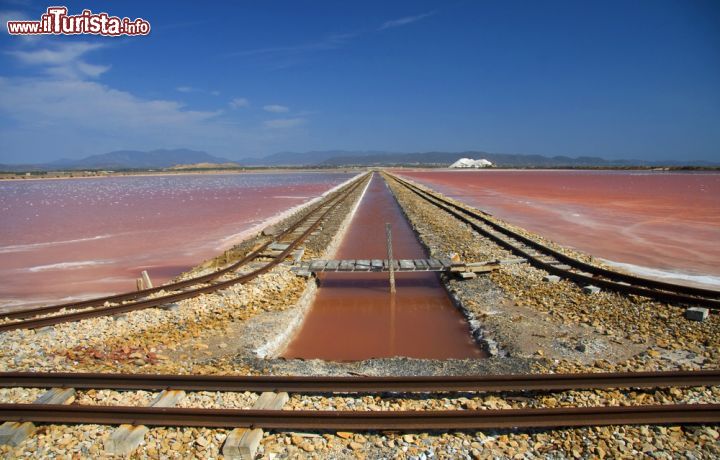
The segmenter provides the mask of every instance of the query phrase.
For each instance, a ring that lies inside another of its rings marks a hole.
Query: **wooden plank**
[[[413,270],[415,269],[415,265],[413,261],[411,260],[405,259],[401,259],[400,261],[399,259],[400,269],[403,270]]]
[[[341,261],[335,260],[329,260],[325,266],[325,271],[334,271],[338,269],[340,262]]]
[[[5,422],[0,427],[0,445],[9,445],[14,447],[19,445],[35,432],[36,428],[34,424],[30,422]],[[75,388],[54,388],[44,393],[35,400],[32,404],[71,404],[75,399]]]
[[[280,243],[276,242],[271,244],[268,247],[269,250],[274,251],[279,251],[281,252],[286,250],[290,245],[285,243]]]
[[[428,265],[425,260],[421,259],[415,259],[414,262],[415,266],[417,270],[426,270],[428,269]]]
[[[326,260],[316,260],[311,263],[310,268],[312,270],[322,270],[325,266],[327,262]]]
[[[141,279],[142,277],[144,289],[148,289],[153,288],[153,285],[148,273],[146,270],[143,270],[141,274]]]
[[[392,240],[392,235],[391,224],[386,222],[385,226],[386,230],[386,247],[388,260],[389,284],[390,289],[390,293],[394,295],[396,292],[395,271],[395,267],[393,251]]]
[[[35,400],[32,404],[71,404],[75,399],[75,388],[54,388],[51,390],[46,392]]]
[[[448,269],[453,265],[452,261],[448,258],[442,258],[438,259],[441,264],[442,264],[443,268]]]
[[[233,459],[251,460],[255,458],[260,443],[264,434],[262,429],[235,428],[227,437],[222,449],[223,456],[227,459]],[[288,393],[284,392],[279,393],[265,392],[264,391],[252,407],[253,410],[281,410],[284,405],[289,399]]]
[[[105,448],[106,452],[117,455],[129,455],[140,445],[149,429],[149,428],[143,425],[138,425],[122,424],[119,428],[115,430],[105,442]],[[163,390],[150,404],[151,407],[173,407],[185,396],[185,392],[178,390]]]
[[[503,265],[508,264],[524,263],[527,262],[527,258],[511,258],[507,259],[499,259],[497,262]]]
[[[355,262],[354,258],[349,260],[342,260],[340,263],[338,270],[341,271],[353,271],[354,269]]]
[[[293,253],[293,264],[299,264],[301,261],[305,251],[305,247],[298,249]]]
[[[390,265],[389,267],[389,263],[387,259],[384,259],[383,262],[383,269],[387,271],[389,271]],[[399,264],[397,260],[393,260],[393,265],[395,270],[399,270]]]
[[[494,271],[500,268],[500,264],[485,264],[487,265],[472,266],[468,266],[466,269],[467,272],[478,273],[485,273]]]
[[[30,422],[4,422],[0,427],[0,445],[7,445],[15,447],[19,445],[36,431],[36,428],[34,424]]]
[[[438,259],[432,258],[428,259],[427,258],[427,263],[430,268],[434,270],[438,270],[443,268],[443,265]]]
[[[371,271],[371,266],[369,262],[369,260],[367,264],[360,262],[366,262],[364,261],[357,260],[354,267],[356,271],[367,272]]]

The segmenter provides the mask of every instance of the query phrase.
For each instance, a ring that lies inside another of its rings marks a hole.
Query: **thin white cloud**
[[[229,54],[232,56],[247,56],[273,54],[290,54],[311,52],[316,51],[333,50],[342,47],[349,40],[359,34],[356,33],[347,33],[343,34],[336,34],[330,35],[318,41],[294,45],[260,48],[244,50]]]
[[[77,42],[79,43],[59,43],[47,48],[42,48],[31,50],[14,50],[6,52],[26,65],[42,67],[46,73],[60,78],[71,79],[96,78],[110,69],[110,66],[97,65],[86,62],[81,58],[87,53],[102,48],[102,44],[96,43]]]
[[[340,49],[347,45],[352,39],[360,35],[362,32],[352,32],[350,33],[334,34],[323,37],[316,41],[290,45],[247,49],[229,53],[224,56],[229,57],[244,57],[243,61],[253,63],[274,70],[280,70],[299,65],[307,62],[312,59],[315,55]]]
[[[110,66],[97,65],[91,64],[78,60],[78,61],[66,63],[66,65],[48,68],[47,71],[49,74],[57,76],[61,78],[70,79],[81,78],[85,77],[96,78],[110,69]]]
[[[250,104],[247,98],[233,98],[229,103],[230,106],[235,109],[239,108],[248,107]]]
[[[268,120],[263,123],[265,127],[274,129],[289,128],[296,127],[305,124],[307,120],[304,118],[286,118],[284,119],[278,119]]]
[[[289,112],[289,108],[285,106],[274,104],[270,104],[272,105],[265,105],[263,108],[265,111],[273,113],[285,113]]]
[[[19,11],[9,10],[0,11],[0,26],[5,34],[9,35],[9,32],[7,28],[7,21],[27,21],[32,19],[28,15],[24,13]]]
[[[377,30],[383,30],[393,28],[400,27],[414,23],[423,19],[431,16],[435,14],[435,10],[431,12],[425,13],[417,15],[404,17],[398,19],[387,21],[381,25],[381,27]]]
[[[162,127],[174,123],[185,124],[208,120],[221,113],[185,110],[183,105],[175,101],[161,100],[145,100],[126,92],[113,89],[94,81],[4,78],[0,77],[0,92],[3,96],[0,100],[0,110],[6,111],[7,115],[20,121],[70,122],[79,128],[90,129],[112,126],[119,131],[129,128],[143,128]]]
[[[216,96],[221,95],[220,91],[214,90],[207,90],[186,85],[176,86],[175,90],[182,93],[204,93]]]
[[[23,63],[31,65],[48,65],[53,66],[62,65],[71,60],[75,60],[90,51],[102,48],[102,45],[98,43],[90,43],[81,42],[77,43],[60,43],[51,48],[38,49],[30,51],[9,51],[8,53],[15,57]]]

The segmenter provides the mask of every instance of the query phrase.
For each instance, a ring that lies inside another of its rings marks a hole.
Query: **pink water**
[[[493,170],[473,171],[443,171],[402,171],[403,176],[420,182],[516,225],[526,228],[566,246],[570,246],[611,262],[626,270],[667,281],[718,288],[720,284],[720,173],[706,172],[691,173],[639,171],[514,171]]]
[[[334,186],[350,178],[351,174],[333,173],[298,173],[252,174],[235,174],[146,176],[58,180],[0,181],[0,311],[135,290],[135,280],[142,270],[147,270],[156,285],[167,281],[187,269],[235,244],[252,229],[271,217],[320,195]]]
[[[430,359],[451,359],[480,358],[486,356],[471,338],[466,320],[451,301],[434,272],[396,273],[396,294],[390,294],[388,273],[319,273],[320,288],[298,332],[283,353],[283,357],[347,361],[400,356]],[[334,257],[340,259],[387,259],[385,224],[391,223],[394,259],[425,259],[427,255],[382,177],[375,173]]]

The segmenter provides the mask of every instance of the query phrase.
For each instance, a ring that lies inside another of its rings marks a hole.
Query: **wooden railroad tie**
[[[19,445],[35,432],[36,428],[33,422],[5,422],[0,427],[0,444],[9,445],[15,447]],[[46,392],[36,399],[32,404],[71,404],[75,399],[75,388],[53,388]]]
[[[258,448],[264,433],[262,429],[258,428],[253,429],[245,428],[235,428],[226,439],[222,449],[223,456],[228,459],[235,459],[250,460],[254,459]],[[289,396],[287,392],[273,393],[275,392],[263,392],[252,407],[253,410],[281,410],[285,403],[289,400]]]
[[[149,430],[148,426],[140,425],[121,424],[119,428],[114,431],[105,442],[105,449],[109,454],[121,455],[125,456],[131,454],[140,444]],[[151,407],[173,407],[185,396],[185,392],[178,390],[163,390],[150,404]]]

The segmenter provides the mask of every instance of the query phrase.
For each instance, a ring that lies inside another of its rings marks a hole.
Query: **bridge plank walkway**
[[[395,272],[487,272],[497,269],[499,265],[493,262],[483,263],[472,263],[454,262],[449,259],[441,259],[432,258],[428,259],[396,259],[392,260]],[[391,262],[387,259],[369,259],[324,260],[303,261],[294,267],[295,272],[385,272],[389,271]]]

